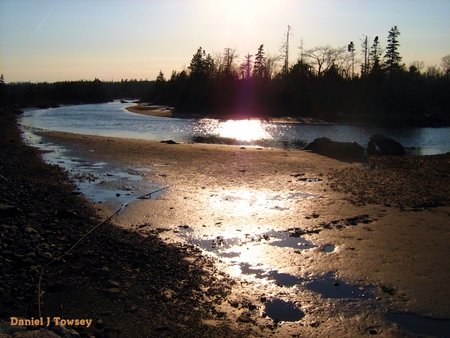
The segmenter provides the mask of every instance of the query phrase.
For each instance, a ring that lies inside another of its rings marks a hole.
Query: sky
[[[388,32],[394,25],[401,31],[399,52],[407,66],[414,61],[423,61],[426,66],[440,66],[441,58],[450,53],[450,0],[196,0],[0,0],[0,73],[4,75],[5,82],[46,82],[86,80],[119,81],[123,79],[155,79],[161,69],[167,79],[173,70],[180,71],[188,66],[197,49],[201,47],[212,55],[223,52],[224,48],[236,49],[242,60],[247,53],[254,54],[262,43],[266,53],[272,55],[280,54],[280,48],[285,40],[288,25],[292,26],[289,59],[294,63],[299,56],[301,41],[305,49],[328,45],[335,47],[347,46],[350,41],[354,41],[357,55],[361,50],[361,40],[368,35],[370,43],[377,36],[385,48]]]

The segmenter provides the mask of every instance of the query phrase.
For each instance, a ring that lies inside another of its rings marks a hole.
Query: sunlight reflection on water
[[[226,138],[232,138],[238,140],[245,141],[249,141],[263,139],[271,139],[272,137],[268,131],[266,130],[268,126],[267,125],[263,125],[261,121],[255,120],[230,120],[218,124],[215,131],[213,131],[213,134],[217,134],[219,137]]]

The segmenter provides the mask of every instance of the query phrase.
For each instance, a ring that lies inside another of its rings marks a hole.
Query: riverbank
[[[134,106],[125,108],[131,112],[144,115],[153,116],[192,119],[196,119],[207,118],[223,120],[240,120],[244,119],[255,120],[262,120],[274,123],[292,123],[316,125],[330,125],[334,124],[347,125],[372,126],[399,127],[430,127],[437,128],[450,126],[450,115],[447,108],[437,109],[429,108],[421,115],[405,114],[401,115],[382,112],[375,115],[361,112],[352,114],[346,113],[329,114],[329,118],[326,120],[318,118],[308,117],[294,117],[295,114],[281,117],[276,114],[268,114],[261,116],[247,115],[242,112],[226,112],[222,110],[214,111],[181,111],[171,107],[154,105],[150,105],[146,103],[139,103]]]
[[[322,120],[311,118],[278,117],[269,117],[271,118],[262,117],[248,116],[236,114],[231,115],[221,112],[199,113],[179,111],[172,107],[139,104],[138,104],[137,105],[125,108],[128,111],[134,113],[150,116],[194,119],[207,118],[223,120],[235,119],[262,120],[274,123],[290,123],[313,124],[330,124]]]
[[[446,287],[450,277],[449,254],[449,155],[393,158],[389,157],[369,158],[367,162],[340,161],[303,151],[291,151],[196,144],[174,144],[60,133],[43,133],[44,140],[64,145],[73,155],[118,163],[124,166],[151,168],[145,178],[168,189],[160,199],[134,202],[109,224],[103,225],[62,262],[52,264],[45,270],[44,314],[80,318],[92,318],[98,331],[111,336],[274,336],[299,336],[321,337],[341,335],[355,337],[376,334],[381,337],[405,336],[402,329],[384,319],[388,313],[411,313],[430,318],[450,318],[450,296]],[[36,316],[36,284],[39,268],[52,257],[57,257],[85,233],[113,211],[101,203],[89,203],[73,193],[64,172],[43,164],[32,149],[21,144],[17,130],[10,121],[2,135],[1,202],[12,207],[1,219],[4,229],[2,243],[8,256],[4,263],[5,291],[8,301],[2,303],[2,320],[8,321],[9,316]],[[183,240],[183,231],[208,239],[239,235],[253,239],[267,230],[284,231],[302,230],[305,238],[316,246],[310,249],[268,246],[264,237],[260,245],[242,244],[241,259],[246,251],[261,250],[247,260],[261,270],[265,266],[307,282],[332,271],[343,282],[378,288],[373,299],[349,300],[321,296],[303,288],[269,283],[265,284],[249,275],[232,276],[221,261],[199,252]],[[295,302],[305,315],[299,322],[279,322],[266,315],[266,305],[275,298]],[[330,253],[321,250],[328,245],[335,247]],[[20,238],[23,244],[11,247]],[[93,333],[91,328],[80,333]]]

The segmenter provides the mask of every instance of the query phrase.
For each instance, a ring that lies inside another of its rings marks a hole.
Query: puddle
[[[430,337],[439,337],[450,338],[450,319],[442,319],[442,320],[424,317],[415,314],[407,313],[392,313],[387,315],[386,314],[386,319],[391,322],[397,323],[409,332],[415,335]]]
[[[254,275],[254,277],[261,279],[265,277],[263,275],[267,272],[263,269],[260,269],[255,267],[248,263],[242,263],[240,264],[241,274],[246,275]]]
[[[296,249],[310,249],[317,246],[300,236],[300,235],[304,233],[285,231],[279,232],[274,230],[254,235],[246,234],[241,237],[233,237],[227,238],[222,236],[218,236],[214,238],[194,238],[192,228],[187,228],[179,227],[180,232],[180,236],[184,237],[188,242],[197,246],[204,250],[215,253],[220,258],[226,257],[228,255],[232,254],[232,258],[236,256],[239,250],[230,252],[230,249],[241,247],[245,245],[249,245],[268,244],[273,246],[285,248],[288,247]]]
[[[266,302],[265,307],[265,311],[266,315],[273,319],[275,321],[297,321],[301,319],[305,316],[305,313],[301,311],[295,303],[291,301],[286,301],[279,299],[274,299]]]
[[[277,232],[273,230],[264,234],[271,237],[269,238],[276,238],[276,240],[270,242],[270,245],[281,247],[288,247],[298,249],[311,249],[317,246],[302,237],[300,232],[291,232],[287,231],[283,232]]]
[[[328,253],[334,252],[335,248],[335,246],[330,244],[329,245],[325,245],[323,249],[322,250],[323,252]]]
[[[335,278],[334,273],[330,272],[323,276],[311,282],[302,283],[304,287],[312,291],[320,294],[326,298],[358,298],[371,299],[375,297],[374,293],[377,287],[371,286],[367,286],[349,285],[342,281]]]
[[[300,284],[305,280],[303,279],[289,274],[283,273],[279,273],[278,271],[274,270],[267,273],[266,274],[266,275],[269,280],[273,280],[278,285],[284,286],[287,287],[291,287]]]
[[[23,128],[23,137],[25,142],[30,145],[39,148],[42,152],[42,157],[46,163],[57,165],[61,167],[68,172],[71,178],[77,185],[76,193],[82,193],[90,200],[97,203],[109,203],[113,209],[128,204],[137,199],[157,199],[165,190],[155,183],[144,181],[145,172],[151,171],[151,168],[121,168],[110,163],[106,162],[90,161],[89,157],[76,157],[71,154],[70,146],[66,148],[49,142],[44,142],[44,138],[35,134],[29,129]]]

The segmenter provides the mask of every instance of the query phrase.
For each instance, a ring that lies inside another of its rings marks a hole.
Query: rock
[[[94,326],[97,329],[102,329],[106,326],[105,325],[102,319],[98,319],[100,320],[97,320]]]
[[[120,289],[118,288],[111,288],[107,290],[109,294],[118,294],[120,293]]]
[[[108,267],[104,266],[104,267],[98,269],[94,271],[94,275],[98,276],[99,277],[103,277],[109,274],[110,271]]]
[[[367,154],[370,155],[374,155],[376,152],[376,145],[374,141],[369,141],[368,145],[367,146]]]
[[[164,140],[166,141],[162,141],[159,143],[172,144],[178,144],[178,143],[172,140]]]
[[[109,286],[112,287],[119,287],[120,285],[117,281],[113,280],[109,280],[108,283]]]
[[[133,313],[138,311],[139,309],[140,308],[136,305],[131,305],[129,309],[129,312]]]
[[[76,331],[72,330],[60,325],[54,325],[51,330],[57,335],[60,337],[67,338],[80,338],[80,336]]]
[[[355,142],[341,142],[333,141],[327,138],[323,137],[314,140],[314,141],[306,146],[303,150],[310,150],[319,154],[335,158],[363,157],[364,151],[364,147]]]
[[[381,134],[376,134],[369,138],[381,151],[382,154],[387,155],[404,155],[405,153],[405,148],[398,142]]]
[[[245,313],[243,313],[239,316],[238,321],[243,323],[247,323],[251,322],[251,319],[249,315]]]
[[[16,206],[0,203],[0,215],[8,215],[15,214],[19,212],[19,210]]]
[[[253,304],[249,304],[248,307],[250,311],[253,311],[257,309],[257,306]]]

